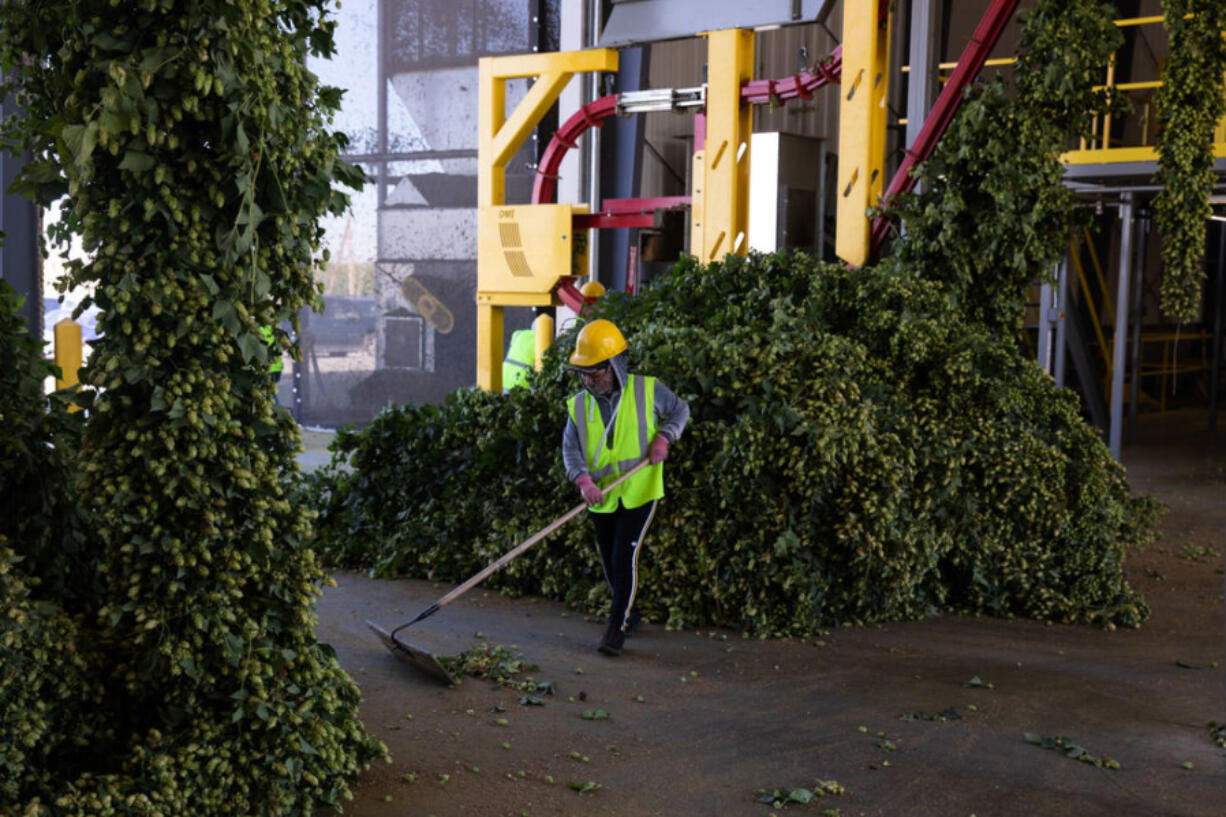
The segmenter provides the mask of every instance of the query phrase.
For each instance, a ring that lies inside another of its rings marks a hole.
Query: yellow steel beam
[[[986,60],[983,63],[985,67],[997,67],[1015,64],[1018,58],[995,58]],[[956,68],[959,63],[955,62],[943,62],[938,64],[938,69],[943,70],[950,70]],[[903,65],[900,69],[902,73],[910,73],[910,65]]]
[[[479,291],[477,298],[478,304],[488,304],[498,306],[512,306],[521,307],[550,306],[555,305],[554,297],[551,292],[534,293],[528,292],[513,292]]]
[[[1117,83],[1111,86],[1094,86],[1092,90],[1097,91],[1107,90],[1110,87],[1120,91],[1133,90],[1155,89],[1161,87],[1161,80],[1153,80],[1151,81],[1142,81],[1122,83]]]
[[[708,78],[706,108],[706,139],[702,151],[703,177],[694,176],[696,189],[692,193],[698,229],[691,229],[691,252],[704,262],[716,261],[728,253],[745,255],[748,250],[749,143],[751,131],[751,107],[741,102],[741,85],[753,78],[754,32],[745,28],[703,32],[708,44]],[[698,178],[704,179],[701,188],[697,187]]]
[[[1118,27],[1127,27],[1151,24],[1158,24],[1163,22],[1164,18],[1161,14],[1156,16],[1152,16],[1115,19],[1114,24]]]
[[[845,0],[844,15],[838,161],[838,201],[836,231],[836,254],[850,265],[860,266],[867,262],[871,245],[870,221],[866,210],[878,203],[883,184],[888,82],[889,22],[881,26],[878,0]]]
[[[1149,146],[1136,147],[1069,151],[1061,156],[1061,161],[1066,164],[1074,165],[1091,164],[1145,162],[1158,161],[1157,147]],[[1226,140],[1216,139],[1211,149],[1215,158],[1226,158]],[[1226,137],[1226,129],[1221,132]]]
[[[499,166],[493,161],[495,140],[506,119],[506,80],[496,76],[494,58],[479,59],[479,114],[478,163],[478,207],[486,207],[503,203],[505,199],[505,165]]]
[[[477,378],[479,387],[491,391],[501,391],[501,368],[503,337],[503,306],[481,301],[479,297],[477,307]]]
[[[480,62],[490,61],[496,78],[509,79],[531,77],[560,72],[576,73],[598,71],[616,71],[618,66],[618,52],[613,49],[604,48],[577,51],[557,52],[543,52],[484,58]]]
[[[481,58],[479,65],[478,206],[489,206],[505,203],[505,166],[550,107],[574,73],[590,71],[616,71],[619,56],[613,49],[595,49],[588,51],[545,53]],[[539,77],[538,81],[510,115],[506,111],[506,80],[524,77]]]
[[[1092,149],[1069,151],[1061,156],[1061,162],[1072,165],[1129,162],[1144,162],[1157,160],[1157,152],[1154,146],[1143,147],[1104,149]]]
[[[491,160],[496,167],[504,167],[528,138],[532,131],[549,110],[573,75],[566,72],[541,74],[526,95],[492,139]]]

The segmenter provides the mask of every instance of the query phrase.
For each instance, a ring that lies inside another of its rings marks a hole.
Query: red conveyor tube
[[[615,93],[600,98],[582,107],[566,121],[553,137],[542,155],[537,170],[531,198],[531,204],[551,203],[554,197],[558,169],[567,150],[575,146],[577,140],[589,127],[602,125],[605,119],[616,112],[618,97]]]

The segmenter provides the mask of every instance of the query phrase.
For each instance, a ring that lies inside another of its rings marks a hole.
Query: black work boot
[[[626,632],[631,633],[639,630],[643,619],[641,612],[636,608],[632,608],[626,625]]]
[[[624,644],[625,636],[624,632],[617,628],[611,626],[606,632],[602,638],[597,650],[605,655],[612,657],[620,655]]]

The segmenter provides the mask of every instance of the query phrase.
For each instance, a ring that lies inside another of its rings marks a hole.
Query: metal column
[[[1039,297],[1037,328],[1038,333],[1037,342],[1037,361],[1043,370],[1051,376],[1054,372],[1054,351],[1057,319],[1057,306],[1055,302],[1055,289],[1051,283],[1045,281],[1041,284]]]
[[[1129,418],[1127,440],[1129,444],[1135,442],[1137,435],[1140,389],[1142,312],[1143,306],[1143,284],[1145,268],[1146,247],[1150,221],[1150,210],[1143,206],[1138,213],[1139,233],[1136,238],[1136,258],[1134,269],[1131,315],[1132,319],[1130,367],[1131,377],[1129,388]]]
[[[1065,383],[1066,354],[1067,350],[1068,286],[1069,257],[1066,252],[1058,267],[1057,282],[1057,294],[1058,316],[1056,326],[1055,349],[1053,371],[1053,376],[1057,386],[1063,387]]]
[[[1133,257],[1133,193],[1126,192],[1121,195],[1119,215],[1121,225],[1121,235],[1116,303],[1116,316],[1112,350],[1112,378],[1108,445],[1111,453],[1118,461],[1121,457],[1122,447],[1123,408],[1125,369],[1125,354],[1127,346],[1127,333],[1129,310],[1129,290]]]
[[[584,136],[585,153],[580,154],[583,164],[581,188],[591,213],[599,212],[602,198],[600,164],[602,149],[602,128],[589,127]],[[586,39],[585,48],[592,49],[597,46],[603,22],[602,0],[589,0],[585,5],[584,35]],[[600,230],[588,230],[588,275],[590,280],[599,281],[602,239]],[[583,80],[582,104],[588,104],[604,95],[601,85],[602,79],[599,73],[593,73]]]
[[[25,300],[20,310],[32,335],[36,338],[42,338],[42,288],[40,259],[37,247],[38,213],[33,201],[6,192],[26,161],[26,155],[0,151],[0,233],[6,234],[0,252],[0,279],[6,280]],[[16,113],[18,109],[11,95],[0,103],[0,119]]]
[[[1217,222],[1219,235],[1217,276],[1214,294],[1214,324],[1211,357],[1209,423],[1208,428],[1211,432],[1217,430],[1217,404],[1220,381],[1223,311],[1226,307],[1226,298],[1223,291],[1226,287],[1226,223]]]
[[[869,262],[872,224],[867,214],[868,208],[878,205],[884,185],[884,155],[887,114],[890,22],[882,26],[879,0],[850,0],[844,4],[843,37],[843,66],[840,90],[838,158],[838,202],[836,228],[836,254],[854,268]]]
[[[912,0],[910,9],[909,68],[906,115],[907,119],[906,142],[908,150],[913,147],[936,95],[936,67],[939,61],[939,5],[937,0]]]
[[[601,156],[599,189],[601,199],[639,198],[646,116],[610,117],[601,128],[600,151]],[[595,254],[599,257],[600,277],[608,289],[627,292],[627,273],[632,245],[637,246],[638,228],[622,228],[605,232]],[[638,91],[647,87],[650,45],[621,50],[619,57],[616,92]],[[599,212],[599,202],[590,211]]]

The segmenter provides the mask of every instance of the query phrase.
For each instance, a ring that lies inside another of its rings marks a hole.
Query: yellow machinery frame
[[[478,270],[477,383],[486,390],[500,391],[504,306],[559,306],[554,290],[562,277],[584,275],[587,261],[587,235],[573,230],[573,215],[588,211],[584,204],[506,204],[505,167],[575,73],[617,71],[619,55],[612,49],[592,50],[484,58],[479,61],[480,133],[478,156]],[[691,198],[691,253],[704,262],[715,261],[727,254],[746,255],[748,247],[751,106],[741,98],[741,86],[753,78],[755,32],[744,28],[704,32],[708,44],[705,141],[694,153]],[[852,266],[866,263],[871,243],[869,208],[877,203],[883,188],[888,83],[889,25],[880,19],[880,0],[848,0],[844,17],[843,74],[839,142],[839,201],[835,251]],[[506,112],[506,81],[526,77],[537,81],[511,114]],[[549,339],[538,339],[538,360]]]
[[[480,59],[479,64],[478,224],[478,273],[477,382],[483,389],[500,391],[504,306],[555,306],[553,291],[559,278],[580,271],[586,264],[586,236],[572,236],[572,215],[587,209],[567,204],[507,206],[505,196],[506,166],[556,100],[574,73],[617,70],[618,53],[610,49],[549,53]],[[535,83],[509,116],[506,110],[506,81],[519,78],[535,78]]]
[[[560,305],[553,291],[561,278],[586,274],[587,234],[573,230],[573,215],[587,212],[587,205],[505,203],[505,167],[575,73],[617,70],[618,53],[610,48],[593,50],[484,58],[479,63],[480,101],[480,136],[478,152],[478,272],[477,383],[486,390],[500,391],[504,307]],[[751,107],[741,101],[741,84],[753,78],[754,34],[751,30],[732,29],[705,33],[709,52],[706,138],[701,150],[696,151],[691,216],[691,252],[704,261],[716,260],[728,253],[746,255],[748,246],[749,141],[751,130]],[[506,80],[525,77],[537,78],[530,91],[508,116],[506,109]],[[538,348],[538,359],[547,343]]]

